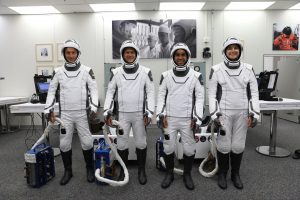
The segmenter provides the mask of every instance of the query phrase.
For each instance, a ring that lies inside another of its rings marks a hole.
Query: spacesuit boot
[[[64,174],[61,180],[60,181],[60,185],[65,185],[69,182],[73,175],[72,172],[72,150],[70,150],[66,152],[62,152],[61,150],[62,161],[63,159],[64,170],[65,168]]]
[[[93,162],[93,148],[89,149],[91,150],[83,150],[83,153],[86,164],[87,176],[87,181],[91,183],[95,181],[94,171]]]
[[[137,159],[138,165],[138,179],[140,184],[143,185],[147,183],[147,178],[145,170],[146,158],[147,152],[147,148],[141,149],[136,148]]]
[[[194,184],[191,176],[191,172],[194,160],[194,156],[196,155],[188,156],[184,155],[183,158],[184,156],[184,168],[183,179],[185,186],[187,189],[192,190],[194,189]]]
[[[234,185],[237,189],[243,189],[243,184],[240,178],[239,171],[243,154],[243,152],[239,154],[236,154],[232,152],[230,153],[231,163],[231,179]]]
[[[173,181],[174,179],[174,172],[173,174],[174,166],[174,153],[173,153],[169,155],[165,155],[164,158],[165,163],[166,167],[166,172],[163,182],[161,183],[161,187],[164,188],[164,189],[169,187]]]
[[[117,149],[118,153],[122,159],[125,165],[127,166],[128,164],[128,157],[129,153],[128,149],[124,149],[126,150],[118,150]],[[118,178],[118,181],[123,181],[125,177],[124,171],[122,167],[121,166],[121,170]]]
[[[229,153],[225,154],[221,153],[222,152],[217,151],[217,157],[219,169],[218,172],[218,186],[222,189],[227,189],[227,182],[226,178],[229,167]]]

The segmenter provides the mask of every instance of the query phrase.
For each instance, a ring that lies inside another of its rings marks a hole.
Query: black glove
[[[217,118],[213,120],[214,125],[218,132],[221,136],[225,136],[226,135],[226,131],[223,125],[220,120],[220,117],[223,115],[220,113],[215,114],[217,115]]]
[[[250,119],[251,117],[251,123],[250,127],[252,128],[256,126],[258,122],[256,118],[254,118],[254,114],[252,113],[250,113],[249,116]]]

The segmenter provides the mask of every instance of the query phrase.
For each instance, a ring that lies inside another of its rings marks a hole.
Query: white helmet
[[[65,61],[65,65],[68,67],[73,67],[77,66],[80,62],[80,59],[79,58],[81,53],[80,46],[77,41],[73,39],[69,39],[64,42],[63,47],[61,51],[61,52],[64,57]],[[64,54],[66,48],[74,48],[76,49],[78,53],[77,58],[74,63],[72,63],[68,62],[65,56],[65,52]]]
[[[176,71],[185,71],[189,66],[191,57],[191,53],[187,45],[183,43],[178,43],[174,45],[172,49],[170,54],[171,56],[172,62]],[[175,52],[179,49],[181,49],[185,50],[185,51],[187,55],[187,60],[185,64],[180,66],[179,64],[178,66],[174,60],[174,56]]]
[[[121,60],[123,65],[126,67],[124,68],[134,68],[137,63],[138,65],[139,59],[139,49],[131,40],[127,40],[123,42],[120,49]],[[133,48],[136,52],[136,58],[132,63],[128,63],[124,60],[123,55],[123,53],[126,48]]]
[[[242,45],[241,41],[237,40],[239,39],[233,38],[229,38],[224,42],[222,52],[224,60],[225,65],[229,68],[230,68],[234,69],[239,67],[240,65],[240,60],[243,49],[243,45]],[[231,60],[227,57],[226,52],[227,46],[234,44],[235,44],[239,46],[240,50],[240,54],[237,59],[233,60]]]

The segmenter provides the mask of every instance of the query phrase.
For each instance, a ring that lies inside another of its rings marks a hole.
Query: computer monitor
[[[37,83],[38,93],[47,93],[49,88],[50,83],[46,82],[39,82]]]
[[[258,79],[257,78],[258,83],[259,97],[260,100],[272,101],[276,100],[271,96],[271,92],[275,91],[278,77],[278,71],[265,71],[260,73]]]

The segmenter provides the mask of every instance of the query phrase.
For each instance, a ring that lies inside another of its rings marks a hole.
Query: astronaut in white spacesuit
[[[225,136],[220,134],[217,138],[217,156],[219,168],[218,175],[218,184],[220,188],[225,189],[227,188],[226,174],[229,168],[229,157],[231,164],[231,179],[235,187],[239,189],[243,189],[243,185],[239,173],[240,166],[245,145],[246,136],[248,127],[254,127],[259,119],[260,114],[257,82],[253,68],[251,65],[241,62],[241,56],[243,49],[242,43],[237,39],[233,38],[229,38],[224,42],[223,51],[224,61],[212,67],[209,78],[209,108],[212,118],[217,126],[223,125],[226,132]]]
[[[174,179],[173,168],[174,170],[174,158],[175,144],[178,132],[182,135],[181,136],[184,154],[184,169],[183,180],[187,189],[194,190],[194,184],[191,176],[191,172],[193,164],[196,149],[193,131],[196,127],[201,125],[203,113],[204,95],[203,79],[201,73],[195,71],[189,67],[191,56],[190,50],[186,44],[182,43],[176,43],[171,52],[171,56],[174,67],[167,71],[162,73],[159,88],[156,113],[158,124],[162,123],[166,131],[166,133],[163,144],[165,154],[164,159],[167,171],[164,179],[161,185],[162,188],[168,188]]]
[[[135,142],[138,166],[138,179],[140,184],[144,185],[147,181],[145,170],[146,156],[147,152],[146,131],[146,126],[149,124],[154,113],[154,85],[151,70],[139,64],[139,58],[140,54],[138,48],[132,41],[128,40],[123,42],[120,51],[122,66],[112,70],[112,75],[109,83],[104,106],[104,117],[106,124],[111,125],[111,113],[115,110],[114,114],[119,121],[120,125],[123,129],[123,135],[117,134],[117,146],[118,152],[125,164],[128,162],[129,134],[132,127],[133,135]],[[122,169],[118,180],[124,180],[124,173]]]
[[[55,69],[49,88],[44,112],[50,121],[55,122],[55,117],[53,111],[55,101],[59,101],[60,111],[60,117],[67,132],[61,132],[60,137],[60,148],[65,171],[60,183],[62,185],[67,184],[72,177],[72,149],[71,147],[74,128],[77,129],[86,165],[88,182],[94,182],[93,153],[93,141],[91,133],[89,129],[88,121],[88,117],[96,113],[99,105],[98,98],[97,84],[96,83],[94,74],[91,68],[81,64],[80,61],[80,55],[81,53],[79,44],[74,40],[66,40],[62,49],[62,55],[64,56],[65,62],[63,66]],[[55,99],[55,94],[59,88],[59,99]]]

